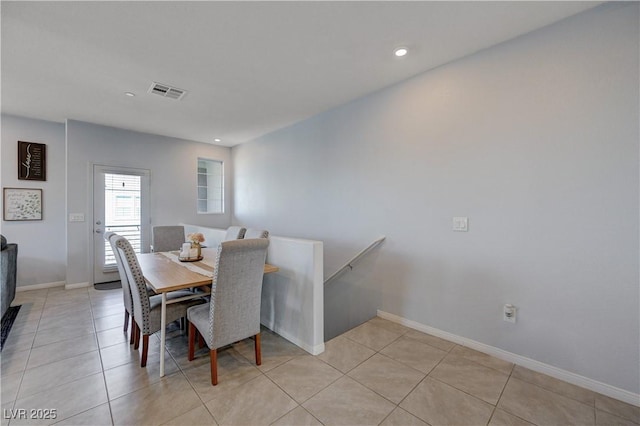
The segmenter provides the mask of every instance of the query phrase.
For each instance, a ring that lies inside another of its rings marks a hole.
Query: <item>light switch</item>
[[[83,222],[85,221],[85,217],[84,213],[70,213],[69,216],[69,222]]]
[[[468,230],[468,217],[453,217],[453,231],[462,232],[467,232]]]

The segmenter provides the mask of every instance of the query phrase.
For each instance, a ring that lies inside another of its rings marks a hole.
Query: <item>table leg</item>
[[[165,348],[166,338],[166,313],[167,297],[167,293],[163,291],[162,295],[161,314],[161,332],[160,341],[161,339],[160,346],[160,377],[164,377],[165,373],[164,368]]]

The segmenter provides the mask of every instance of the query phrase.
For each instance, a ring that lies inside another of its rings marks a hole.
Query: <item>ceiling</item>
[[[321,2],[205,2],[162,1],[156,2],[1,2],[1,106],[4,113],[60,122],[71,119],[228,146],[236,145],[322,112],[435,67],[597,6],[600,2]],[[153,81],[171,85],[189,92],[180,100],[169,99],[147,92]],[[391,54],[396,46],[408,46],[410,54],[400,59]],[[124,96],[131,91],[136,97]]]

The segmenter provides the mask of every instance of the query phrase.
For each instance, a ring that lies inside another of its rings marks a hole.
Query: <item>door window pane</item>
[[[141,216],[140,205],[141,177],[134,175],[115,174],[105,173],[105,222],[104,226],[106,232],[114,232],[128,239],[136,253],[141,253]],[[109,242],[105,240],[105,253],[104,266],[115,266],[115,258],[110,246]]]

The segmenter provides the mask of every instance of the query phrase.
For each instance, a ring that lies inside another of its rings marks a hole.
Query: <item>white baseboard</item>
[[[65,290],[75,289],[80,288],[85,288],[90,286],[90,283],[88,282],[79,282],[81,283],[66,284],[65,286]]]
[[[609,385],[532,359],[519,355],[482,343],[437,329],[390,313],[378,310],[377,313],[379,317],[405,326],[413,329],[433,335],[476,350],[503,360],[511,362],[529,369],[570,383],[627,403],[636,406],[640,406],[640,395],[632,392]]]
[[[16,292],[20,292],[36,290],[51,288],[57,287],[61,287],[66,285],[66,281],[57,281],[59,282],[54,282],[38,284],[24,286],[20,286],[16,287]]]
[[[276,327],[272,327],[271,324],[263,324],[263,325],[282,337],[304,350],[312,355],[318,355],[324,352],[325,348],[324,342],[314,346],[308,344],[291,335],[284,330],[280,330]]]

